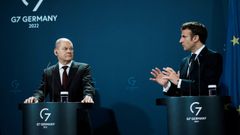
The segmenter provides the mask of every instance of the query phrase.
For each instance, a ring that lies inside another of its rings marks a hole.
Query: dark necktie
[[[192,54],[189,60],[188,65],[189,65],[188,67],[187,74],[187,78],[189,75],[190,69],[192,68],[192,64],[196,56],[196,54]]]
[[[64,70],[62,76],[62,85],[65,91],[66,90],[67,91],[68,78],[67,71],[68,66],[64,66],[62,67]]]

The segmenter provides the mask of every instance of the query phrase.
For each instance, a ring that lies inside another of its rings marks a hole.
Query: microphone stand
[[[189,83],[189,96],[193,95],[191,94],[192,92],[192,81],[190,75],[190,67],[191,69],[193,65],[193,61],[195,60],[191,60],[191,62],[189,58],[188,69],[187,70],[187,74],[189,81],[190,85]]]
[[[54,83],[55,79],[56,69],[55,70],[56,66],[53,70],[52,75],[51,85],[52,91],[52,97],[51,102],[54,102],[54,97],[55,99],[54,93],[55,95],[55,89],[54,91],[55,87]]]
[[[44,90],[43,96],[44,94],[43,99],[44,97],[43,102],[47,101],[46,100],[47,92],[46,94],[47,90],[46,92],[47,86],[47,77],[48,73],[47,72],[49,67],[51,63],[50,60],[47,66],[45,70],[44,68],[44,81],[43,86],[44,84],[43,92]]]
[[[44,79],[43,86],[44,84],[43,91],[43,102],[45,102],[46,98],[45,100],[46,96],[46,92],[47,82],[47,72],[46,74],[47,71],[45,69],[44,74]]]
[[[199,97],[201,95],[200,91],[202,90],[200,90],[201,86],[200,81],[201,83],[200,78],[201,80],[200,73],[200,62],[198,57],[197,56],[198,68],[198,77],[199,81],[198,79],[199,82],[198,87],[198,91]]]

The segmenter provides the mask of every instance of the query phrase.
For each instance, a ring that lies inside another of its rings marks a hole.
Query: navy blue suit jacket
[[[72,102],[80,102],[86,95],[93,96],[95,92],[95,91],[90,71],[90,67],[88,64],[84,63],[75,62],[73,61],[70,68],[68,76],[69,76],[68,87],[67,85],[67,90],[69,93],[69,101]],[[42,80],[40,86],[33,95],[41,102],[44,101],[45,98],[48,94],[49,96],[50,101],[59,102],[60,100],[60,92],[64,90],[61,84],[59,70],[59,66],[60,65],[56,64],[44,70],[44,72],[42,76]]]
[[[180,66],[180,79],[182,79],[181,88],[177,88],[177,86],[173,84],[171,84],[171,86],[169,90],[165,94],[165,95],[172,96],[199,96],[208,95],[208,85],[212,84],[216,84],[218,86],[222,71],[222,56],[218,53],[211,50],[210,50],[205,46],[198,56],[193,62],[189,72],[189,76],[187,78],[187,71],[189,63],[190,56],[184,58],[181,63]]]

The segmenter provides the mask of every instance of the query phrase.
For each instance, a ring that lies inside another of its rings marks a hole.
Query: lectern
[[[167,106],[168,122],[168,131],[169,135],[223,135],[224,133],[224,121],[223,123],[224,117],[224,102],[223,97],[217,96],[185,96],[181,97],[169,97],[163,100],[163,98],[161,103],[165,104]]]
[[[84,114],[82,113],[78,113],[79,111],[82,107],[81,103],[64,103],[44,102],[46,103],[26,104],[20,104],[20,106],[19,106],[22,111],[23,119],[23,135],[76,135],[81,134],[80,127],[79,128],[80,123],[79,122],[80,118],[79,114]]]

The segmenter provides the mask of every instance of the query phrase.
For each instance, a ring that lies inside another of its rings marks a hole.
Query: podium
[[[158,99],[157,102],[161,101],[160,102],[161,105],[165,104],[167,107],[168,131],[169,135],[224,135],[224,101],[223,97],[217,96],[185,96],[181,97],[169,97],[165,99]]]
[[[82,110],[80,114],[79,111],[83,108],[81,103],[70,103],[72,102],[66,103],[44,102],[46,103],[25,104],[20,104],[19,107],[21,111],[22,109],[23,123],[22,122],[23,130],[23,135],[77,135],[82,134],[81,127],[79,127],[81,119],[81,117],[87,118],[85,117],[87,116],[80,116],[79,114],[83,115]]]

